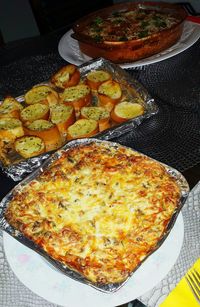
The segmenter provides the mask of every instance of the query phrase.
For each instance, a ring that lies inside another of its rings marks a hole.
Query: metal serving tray
[[[84,78],[90,70],[101,69],[108,71],[116,81],[119,81],[122,87],[122,91],[125,96],[135,100],[142,104],[144,107],[144,114],[135,118],[129,120],[123,123],[112,127],[99,133],[94,137],[104,140],[108,140],[117,137],[130,131],[135,128],[139,125],[146,119],[152,116],[158,112],[158,107],[153,98],[149,94],[145,88],[129,74],[118,66],[119,65],[114,64],[107,60],[101,58],[96,60],[92,60],[78,67],[81,74],[81,78]],[[23,179],[27,174],[31,172],[38,167],[49,157],[50,153],[46,153],[32,158],[26,159],[21,158],[15,151],[10,151],[8,157],[11,162],[9,165],[4,165],[2,161],[0,161],[0,166],[3,171],[4,172],[15,181],[19,181]],[[16,98],[19,102],[24,103],[24,97],[23,95]],[[95,105],[96,100],[94,95],[92,104]],[[50,85],[47,81],[41,84],[45,84]]]
[[[95,139],[80,139],[72,141],[67,144],[61,149],[54,153],[49,159],[44,162],[42,166],[35,171],[13,188],[4,198],[0,204],[0,228],[9,234],[23,244],[27,246],[42,256],[51,264],[56,268],[68,276],[78,281],[91,286],[98,290],[109,293],[117,291],[120,288],[125,284],[134,272],[141,264],[141,263],[124,282],[104,285],[100,284],[95,284],[85,278],[76,272],[70,269],[66,266],[50,257],[43,249],[39,247],[32,241],[24,236],[20,231],[13,228],[7,221],[4,215],[9,203],[13,196],[15,192],[36,178],[47,169],[50,167],[52,163],[60,157],[62,153],[74,147],[84,144],[88,144],[93,142],[100,143],[107,143],[109,147],[113,147],[117,148],[126,147],[121,145],[117,143]],[[176,210],[173,215],[171,219],[165,232],[155,248],[142,262],[161,246],[161,245],[169,234],[176,220],[179,213],[187,198],[189,191],[189,187],[187,182],[183,175],[175,169],[156,161],[158,163],[163,165],[168,174],[173,177],[180,188],[181,194],[180,200]],[[146,155],[140,154],[144,156]],[[152,160],[154,159],[148,158]]]

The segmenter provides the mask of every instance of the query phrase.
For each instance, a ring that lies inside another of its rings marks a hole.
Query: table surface
[[[175,285],[188,268],[200,254],[199,245],[200,240],[198,232],[199,224],[200,185],[198,183],[200,179],[200,103],[199,84],[197,76],[200,69],[200,41],[182,53],[172,58],[162,62],[150,65],[147,68],[128,71],[142,83],[156,100],[160,107],[161,113],[163,112],[164,116],[168,112],[174,119],[177,123],[177,118],[182,118],[182,122],[183,132],[174,126],[173,134],[171,137],[167,123],[166,128],[161,137],[156,129],[156,118],[153,128],[150,121],[140,127],[137,132],[133,132],[126,136],[118,138],[120,143],[140,149],[145,153],[180,170],[188,181],[191,188],[195,187],[192,191],[186,205],[182,211],[185,225],[185,238],[183,247],[180,256],[175,265],[163,281],[150,292],[139,298],[143,302],[148,306],[156,306],[167,294]],[[35,80],[39,81],[44,80],[51,70],[52,61],[54,60],[52,70],[65,64],[58,54],[57,47],[59,40],[66,30],[62,29],[43,37],[37,37],[30,39],[23,40],[9,44],[0,49],[0,88],[1,98],[9,92],[14,95],[19,94],[23,90],[35,84]],[[8,307],[15,306],[23,307],[38,306],[56,306],[35,295],[18,281],[10,269],[4,255],[2,243],[2,233],[0,239],[0,272],[2,277],[0,280],[0,306]],[[7,193],[16,183],[7,177],[5,173],[0,172],[0,199],[4,197]],[[145,147],[139,138],[143,128],[152,143],[147,143]],[[40,76],[38,77],[37,70],[34,66],[36,61],[41,65],[38,69]],[[25,68],[29,67],[33,74],[31,77],[30,72],[23,70],[23,63],[25,63]],[[155,141],[150,134],[155,131],[158,140]],[[184,93],[184,98],[176,95],[179,91]],[[185,99],[192,108],[182,102]],[[192,119],[191,125],[186,123],[188,119]],[[165,142],[164,136],[167,135],[167,145]],[[190,143],[190,138],[195,137],[194,141]],[[19,70],[23,73],[19,79]],[[189,253],[191,247],[194,253]],[[193,235],[189,236],[191,231],[193,231]],[[185,87],[186,83],[188,87],[187,91]],[[167,90],[171,90],[168,96]],[[188,128],[191,126],[192,133]],[[163,151],[161,156],[159,150]],[[157,141],[160,147],[157,148]],[[44,63],[46,58],[47,64]],[[174,130],[176,133],[174,137]],[[173,157],[169,154],[172,153]]]

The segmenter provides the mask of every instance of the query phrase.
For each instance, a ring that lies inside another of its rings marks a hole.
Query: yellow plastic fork
[[[200,304],[200,274],[195,268],[193,269],[192,269],[187,273],[185,277],[187,282],[195,297],[198,303]]]

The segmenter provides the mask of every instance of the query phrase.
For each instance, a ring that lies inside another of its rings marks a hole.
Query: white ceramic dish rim
[[[121,68],[128,69],[135,68],[155,63],[159,62],[174,56],[184,51],[194,44],[200,37],[200,25],[189,21],[185,21],[182,35],[178,42],[169,48],[157,54],[152,56],[135,62],[129,63],[120,64]],[[65,33],[61,38],[58,45],[58,51],[61,57],[68,62],[76,65],[80,65],[92,59],[87,56],[80,51],[79,46],[77,41],[71,37],[72,30],[71,29]]]
[[[38,254],[24,245],[20,243],[5,232],[3,234],[4,248],[6,256],[11,268],[20,281],[28,288],[36,294],[53,303],[68,307],[79,307],[80,303],[88,307],[111,307],[124,304],[140,296],[151,289],[163,279],[170,270],[176,261],[180,253],[184,237],[184,225],[181,211],[169,235],[159,249],[150,256],[145,261],[136,271],[124,286],[115,293],[103,293],[89,286],[74,280],[59,272]]]

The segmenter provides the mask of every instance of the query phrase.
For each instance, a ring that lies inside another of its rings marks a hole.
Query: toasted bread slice
[[[10,117],[5,117],[0,119],[0,140],[2,140],[8,142],[12,142],[18,137],[20,137],[24,135],[24,131],[22,126],[22,122],[18,119]]]
[[[58,94],[54,89],[49,86],[45,85],[38,85],[40,86],[36,86],[29,90],[25,95],[25,102],[28,104],[42,103],[49,104],[49,100],[50,102],[52,98],[55,99],[57,98],[57,100],[59,99],[59,95]]]
[[[82,108],[81,109],[81,118],[83,118],[92,119],[97,121],[99,126],[99,131],[102,131],[110,127],[110,112],[104,108],[102,107],[84,107]]]
[[[122,96],[122,92],[120,84],[117,81],[113,80],[109,80],[104,82],[99,86],[98,91],[98,96],[100,101],[100,105],[104,107],[110,111],[112,110],[115,104],[116,104],[120,101]]]
[[[46,100],[45,104],[47,104],[50,106],[48,107],[54,106],[54,105],[59,103],[59,97],[58,93],[54,91],[54,92],[49,93],[47,97],[46,96]]]
[[[56,124],[63,138],[64,137],[65,139],[66,135],[66,132],[68,127],[74,123],[76,119],[75,114],[74,108],[71,106],[67,106],[63,104],[57,104],[59,105],[55,105],[51,110],[51,119],[52,123]]]
[[[84,84],[80,84],[75,86],[66,88],[62,94],[61,95],[61,100],[64,104],[73,106],[76,111],[79,111],[81,107],[88,105],[91,101],[92,97],[90,87]]]
[[[36,136],[23,136],[21,137],[16,139],[14,145],[15,150],[23,157],[26,158],[28,158],[36,156],[45,152],[45,144],[43,140],[40,137]]]
[[[67,133],[67,139],[70,140],[79,138],[90,137],[98,133],[98,125],[97,121],[90,119],[79,119],[72,125],[68,128]]]
[[[86,77],[86,82],[91,89],[96,90],[97,90],[100,85],[104,82],[111,79],[112,77],[109,73],[103,70],[94,70],[90,72],[89,72]]]
[[[11,162],[10,157],[9,159],[8,153],[10,150],[13,151],[13,143],[7,142],[6,140],[2,140],[0,137],[0,159],[2,163],[4,166],[8,166]]]
[[[26,127],[24,127],[25,133],[27,135],[33,135],[42,138],[45,143],[46,151],[54,150],[58,148],[62,145],[62,141],[59,130],[58,129],[56,125],[49,121],[41,119],[40,119],[31,123]]]
[[[30,105],[22,110],[20,113],[20,118],[22,122],[26,125],[27,125],[32,122],[38,119],[44,119],[48,120],[50,111],[48,105],[39,103],[35,103],[37,104]]]
[[[51,83],[55,86],[61,89],[64,89],[68,87],[77,85],[79,83],[80,77],[80,73],[78,69],[75,65],[71,64],[68,64],[60,69],[53,75],[51,79]]]
[[[23,108],[23,106],[14,98],[10,96],[7,96],[3,101],[3,102],[0,106],[0,118],[5,117],[10,117],[19,118],[20,110],[24,109]]]
[[[133,103],[128,101],[123,101],[115,106],[111,113],[111,117],[115,122],[120,123],[124,122],[130,119],[134,118],[143,114],[144,112],[144,108],[141,104],[137,103]]]

